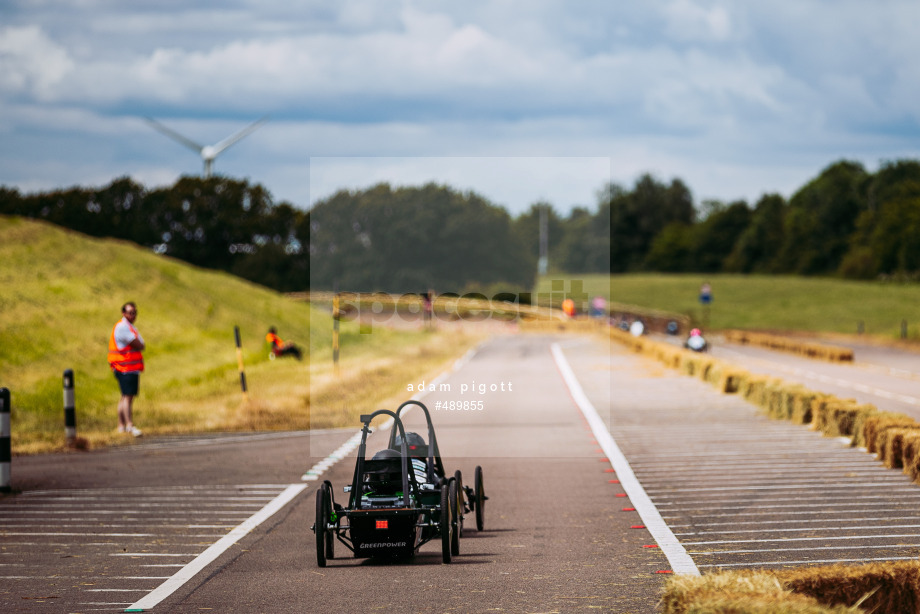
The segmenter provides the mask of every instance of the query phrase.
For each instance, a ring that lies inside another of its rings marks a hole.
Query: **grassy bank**
[[[855,334],[861,321],[866,334],[890,338],[900,337],[902,319],[908,322],[908,337],[920,341],[920,285],[781,276],[684,274],[680,275],[647,274],[605,276],[587,275],[574,278],[582,281],[588,295],[600,294],[615,302],[689,315],[696,323],[707,319],[711,329],[760,329]],[[699,288],[706,280],[712,285],[713,299],[707,316],[698,300]],[[553,275],[541,279],[537,288],[538,293],[549,293]],[[572,281],[565,277],[567,290]]]
[[[136,301],[139,314],[136,324],[147,343],[140,395],[135,404],[135,423],[148,434],[255,429],[299,429],[305,427],[354,424],[351,415],[378,408],[373,404],[401,392],[399,385],[446,364],[477,340],[458,332],[392,331],[377,326],[372,334],[360,334],[356,323],[342,325],[342,368],[338,377],[331,376],[331,315],[264,288],[223,273],[198,269],[125,242],[95,239],[35,221],[0,216],[0,386],[11,389],[13,453],[27,453],[59,449],[65,444],[62,383],[64,369],[74,370],[78,434],[92,447],[126,441],[115,432],[115,408],[119,392],[106,360],[108,338],[124,301]],[[269,325],[276,325],[282,337],[310,348],[310,360],[281,359],[269,362],[264,336]],[[241,393],[234,333],[239,326],[249,394],[246,402]],[[361,397],[357,391],[381,369],[390,374],[390,382],[373,387],[374,396]]]

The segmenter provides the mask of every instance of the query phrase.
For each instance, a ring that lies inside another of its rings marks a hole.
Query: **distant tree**
[[[691,271],[695,265],[693,259],[695,227],[683,222],[673,222],[666,226],[654,238],[646,258],[646,268],[653,271],[677,273]]]
[[[867,194],[870,176],[859,162],[840,161],[824,169],[818,177],[804,186],[790,199],[785,221],[785,238],[772,268],[777,271],[804,274],[825,274],[835,272],[848,248],[850,236],[856,228],[856,220],[867,207]]]
[[[697,224],[692,235],[691,270],[698,272],[721,272],[726,260],[732,252],[737,240],[747,228],[751,219],[751,212],[745,201],[737,201],[725,206],[721,206],[711,211],[705,220]]]
[[[548,235],[547,239],[548,255],[550,266],[556,266],[559,256],[558,250],[563,239],[565,224],[564,220],[557,214],[550,203],[541,201],[532,204],[529,210],[515,218],[512,223],[512,230],[517,239],[525,249],[532,267],[536,269],[539,256],[540,226],[541,209],[546,211]]]
[[[784,221],[786,206],[785,198],[777,194],[768,194],[761,197],[751,215],[749,223],[737,239],[731,253],[724,262],[724,270],[728,272],[753,273],[768,273],[782,246],[784,239]]]
[[[644,263],[654,237],[673,222],[690,224],[694,221],[695,211],[690,190],[678,179],[673,179],[670,185],[665,185],[647,174],[640,177],[631,193],[614,184],[609,184],[602,193],[602,199],[610,204],[610,251],[611,269],[614,273],[640,269]]]
[[[472,192],[463,194],[444,186],[428,184],[419,188],[392,188],[386,183],[358,192],[341,191],[314,206],[310,212],[310,241],[311,285],[329,289],[338,281],[339,288],[360,291],[419,292],[432,288],[442,291],[459,292],[471,284],[487,285],[503,282],[530,288],[534,278],[534,270],[526,250],[512,231],[511,219],[505,210],[492,204]]]
[[[846,255],[840,265],[839,271],[842,276],[857,278],[872,278],[879,274],[912,273],[920,272],[920,162],[904,160],[884,164],[873,177],[868,192],[868,205],[859,217]]]
[[[610,273],[610,238],[609,234],[610,224],[609,218],[610,202],[601,202],[596,213],[591,213],[587,208],[579,207],[574,208],[564,223],[563,230],[564,234],[556,256],[560,269],[573,273]]]

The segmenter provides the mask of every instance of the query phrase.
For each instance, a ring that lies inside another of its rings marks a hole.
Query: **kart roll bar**
[[[427,465],[428,477],[428,481],[433,484],[438,483],[438,476],[442,476],[446,475],[440,455],[435,433],[429,410],[422,402],[415,400],[409,400],[402,403],[395,412],[398,417],[403,409],[409,405],[418,405],[423,411],[426,418],[428,430],[428,461]],[[394,449],[396,436],[395,429],[391,429],[388,447]],[[403,432],[402,437],[403,444],[405,444],[406,438]]]
[[[356,509],[360,507],[360,502],[363,491],[362,479],[366,452],[366,439],[370,432],[370,425],[373,419],[379,415],[390,415],[394,420],[394,426],[398,428],[402,437],[401,446],[401,465],[403,497],[403,502],[406,507],[410,507],[408,471],[408,450],[405,431],[402,423],[397,413],[384,409],[380,409],[368,415],[361,414],[360,418],[362,425],[362,437],[358,451],[350,498],[349,508]]]

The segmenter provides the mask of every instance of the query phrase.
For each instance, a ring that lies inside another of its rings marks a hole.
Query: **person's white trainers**
[[[120,425],[119,424],[117,431],[120,433],[124,433],[126,432],[126,428],[124,426]]]
[[[136,427],[132,426],[129,430],[129,431],[134,437],[138,437],[142,436],[142,431]]]

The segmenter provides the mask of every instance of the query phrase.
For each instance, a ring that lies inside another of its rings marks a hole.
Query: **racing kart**
[[[382,409],[361,417],[362,431],[352,482],[343,489],[349,495],[346,507],[335,502],[331,483],[326,479],[316,493],[316,519],[312,529],[315,534],[318,567],[326,567],[327,561],[335,558],[335,541],[341,542],[356,558],[405,558],[413,556],[422,545],[440,539],[443,563],[450,563],[453,556],[459,555],[459,540],[462,535],[465,513],[475,512],[477,530],[484,530],[485,493],[481,466],[476,467],[473,488],[464,487],[460,470],[448,477],[443,465],[429,411],[422,402],[411,400],[400,405],[396,412]],[[390,416],[393,422],[386,448],[367,458],[366,442],[374,417]],[[428,431],[427,445],[421,434],[406,433],[400,413],[411,404],[420,407],[425,415]]]

